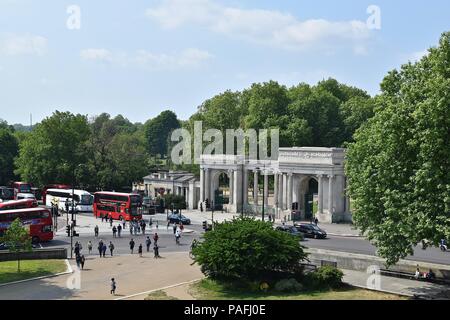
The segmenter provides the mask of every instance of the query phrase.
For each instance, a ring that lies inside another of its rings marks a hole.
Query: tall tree
[[[350,145],[348,152],[346,170],[350,185],[349,189],[354,208],[353,217],[354,221],[378,247],[378,253],[391,264],[413,252],[413,247],[425,238],[436,246],[442,238],[446,239],[450,237],[450,87],[450,33],[446,33],[441,36],[439,47],[429,49],[429,54],[418,62],[403,65],[400,71],[394,70],[387,75],[381,85],[382,93],[376,100],[376,115],[360,128],[355,135],[355,142]]]
[[[156,155],[160,155],[162,158],[168,155],[169,150],[168,146],[170,139],[171,132],[175,129],[180,128],[180,123],[175,113],[171,111],[167,110],[162,112],[156,117],[148,121],[145,125],[145,135],[147,146],[147,150],[149,154]]]
[[[89,137],[90,131],[86,117],[82,115],[74,115],[69,112],[62,112],[56,111],[52,116],[45,119],[32,130],[20,144],[20,152],[16,162],[17,172],[23,180],[29,181],[37,185],[43,185],[55,182],[72,184],[73,176],[73,171],[78,165],[86,162],[87,158],[85,143]]]
[[[14,129],[5,122],[0,120],[0,185],[6,185],[15,178],[14,169],[14,158],[18,155],[19,149],[19,145],[17,140],[14,134]]]

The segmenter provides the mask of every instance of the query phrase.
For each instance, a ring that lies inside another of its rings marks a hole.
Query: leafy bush
[[[303,287],[297,280],[293,278],[288,278],[290,279],[285,279],[278,281],[275,285],[275,290],[281,292],[296,292],[300,291],[304,288]]]
[[[295,274],[301,269],[300,262],[306,258],[303,248],[295,237],[285,233],[274,230],[270,223],[247,218],[217,223],[214,230],[205,234],[202,242],[193,249],[195,260],[201,267],[202,272],[213,279],[246,281],[261,280],[266,281],[281,273]]]
[[[335,267],[329,266],[323,266],[318,269],[314,272],[309,273],[305,278],[305,284],[312,288],[318,289],[331,288],[337,288],[343,285],[342,284],[343,272]]]

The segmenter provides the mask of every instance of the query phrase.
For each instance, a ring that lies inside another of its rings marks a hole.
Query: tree
[[[18,142],[14,134],[14,129],[10,126],[7,125],[7,123],[0,120],[0,185],[5,185],[15,178],[14,169],[14,158],[18,155],[19,151],[19,147]]]
[[[230,280],[261,280],[276,273],[294,272],[298,270],[300,262],[307,257],[297,238],[286,233],[275,230],[271,223],[245,218],[215,224],[213,231],[205,233],[203,241],[192,250],[196,261],[201,267],[202,272],[213,279]]]
[[[20,252],[27,252],[32,250],[32,241],[28,230],[24,227],[23,227],[21,222],[19,218],[18,218],[12,222],[2,239],[2,240],[8,247],[9,251],[16,254],[17,258],[17,269],[20,273]]]
[[[177,210],[178,209],[186,209],[186,200],[184,196],[180,195],[175,195],[171,193],[172,194],[166,194],[163,196],[164,200],[165,206],[167,209],[172,209],[172,203],[173,205],[173,209]]]
[[[89,136],[90,132],[86,116],[80,115],[74,115],[69,112],[62,112],[56,111],[52,116],[45,119],[34,128],[32,132],[26,135],[24,139],[20,144],[20,149],[19,156],[16,161],[17,171],[23,180],[32,182],[37,185],[44,185],[57,182],[71,184],[73,177],[73,171],[76,166],[81,163],[85,163],[87,159],[86,148],[85,144]]]
[[[148,121],[145,125],[145,135],[148,153],[154,155],[159,155],[162,157],[166,156],[169,152],[168,143],[171,134],[174,129],[180,128],[180,123],[175,113],[167,110],[162,112],[156,117]]]
[[[355,135],[355,142],[349,145],[347,157],[346,170],[349,181],[349,191],[354,210],[353,215],[354,222],[377,245],[379,255],[386,258],[389,265],[413,253],[413,247],[425,239],[437,246],[440,239],[448,239],[450,235],[450,92],[450,33],[446,33],[441,36],[439,47],[429,49],[429,54],[415,64],[409,63],[402,66],[400,71],[393,70],[386,76],[381,85],[382,93],[376,100],[375,116],[360,128]]]

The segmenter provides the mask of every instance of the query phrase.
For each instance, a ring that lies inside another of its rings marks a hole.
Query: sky
[[[372,95],[379,93],[379,84],[387,72],[424,55],[429,47],[437,45],[441,32],[450,31],[450,0],[415,1],[407,0],[326,0],[305,1],[301,0],[233,0],[143,0],[139,1],[75,0],[0,0],[0,118],[12,123],[29,124],[31,113],[34,123],[48,117],[56,110],[73,112],[91,116],[106,112],[112,115],[122,114],[133,122],[144,122],[165,110],[172,110],[183,120],[188,119],[203,101],[226,90],[240,90],[250,87],[252,83],[274,80],[289,87],[302,82],[313,84],[330,76],[344,83],[362,88]]]

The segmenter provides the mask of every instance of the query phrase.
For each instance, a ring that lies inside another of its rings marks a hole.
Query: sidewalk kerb
[[[115,300],[124,300],[138,296],[142,295],[147,294],[147,295],[151,293],[172,288],[184,285],[189,284],[202,280],[204,278],[199,278],[193,280],[176,284],[160,288],[147,291],[130,295],[127,296],[114,299]]]

